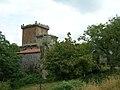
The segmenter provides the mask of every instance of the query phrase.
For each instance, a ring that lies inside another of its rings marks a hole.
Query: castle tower
[[[28,68],[33,68],[37,65],[39,64],[39,60],[43,59],[44,57],[44,51],[49,47],[53,45],[54,45],[55,42],[53,41],[58,39],[56,38],[59,38],[53,35],[49,35],[48,33],[49,27],[48,25],[44,25],[39,23],[38,24],[36,20],[35,24],[30,24],[25,26],[24,23],[22,26],[21,24],[22,34],[22,46],[20,47],[21,49],[21,51],[16,53],[22,56],[21,60],[20,58],[21,66],[22,70],[26,71],[30,69]],[[47,45],[47,46],[44,45],[48,44]]]
[[[37,37],[43,35],[48,35],[49,26],[48,25],[44,25],[39,23],[38,24],[36,20],[35,23],[36,24],[30,24],[25,26],[23,25],[25,24],[21,25],[22,33],[22,46],[24,47],[32,45],[36,45],[37,43]]]

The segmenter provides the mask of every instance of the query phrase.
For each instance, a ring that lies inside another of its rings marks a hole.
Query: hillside
[[[101,82],[103,83],[98,84],[93,81],[94,82],[84,83],[78,80],[74,80],[66,81],[67,82],[64,81],[60,82],[48,83],[42,84],[42,90],[57,90],[57,89],[51,89],[54,88],[57,86],[57,87],[61,86],[61,88],[64,87],[65,83],[66,83],[66,87],[68,85],[69,86],[71,83],[74,89],[75,90],[120,90],[120,76],[116,76],[118,75],[109,77],[109,79],[106,79]],[[39,90],[39,85],[37,84],[35,85],[31,85],[24,87],[18,90]],[[58,90],[62,90],[63,89],[59,89]],[[68,90],[70,89],[66,89],[64,90]],[[69,85],[68,84],[67,83],[69,83]]]

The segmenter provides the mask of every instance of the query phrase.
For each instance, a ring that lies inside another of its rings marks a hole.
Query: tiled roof
[[[40,49],[28,49],[26,50],[22,50],[24,51],[17,52],[17,54],[22,54],[35,53],[40,53]]]

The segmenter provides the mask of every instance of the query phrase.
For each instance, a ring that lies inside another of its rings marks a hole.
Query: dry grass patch
[[[93,82],[94,83],[89,83],[83,86],[82,90],[120,90],[120,76],[111,76],[113,77],[109,77],[109,79],[107,79],[103,80],[101,84],[97,84]]]
[[[108,79],[104,80],[100,86],[101,90],[120,90],[120,76],[112,76],[114,77],[110,77],[110,79]]]

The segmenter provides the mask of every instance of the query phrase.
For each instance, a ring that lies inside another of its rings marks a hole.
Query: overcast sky
[[[48,34],[52,34],[58,36],[60,40],[64,39],[66,36],[67,32],[71,32],[73,40],[78,38],[80,34],[82,34],[85,29],[86,31],[87,26],[89,25],[103,23],[107,22],[109,18],[113,17],[117,14],[120,15],[120,0],[0,0],[0,31],[2,31],[2,32],[11,43],[16,43],[19,45],[23,44],[22,43],[22,34],[21,25],[23,24],[27,25],[28,24],[32,24],[36,22],[34,21],[37,21],[43,24],[49,25],[50,29]]]

